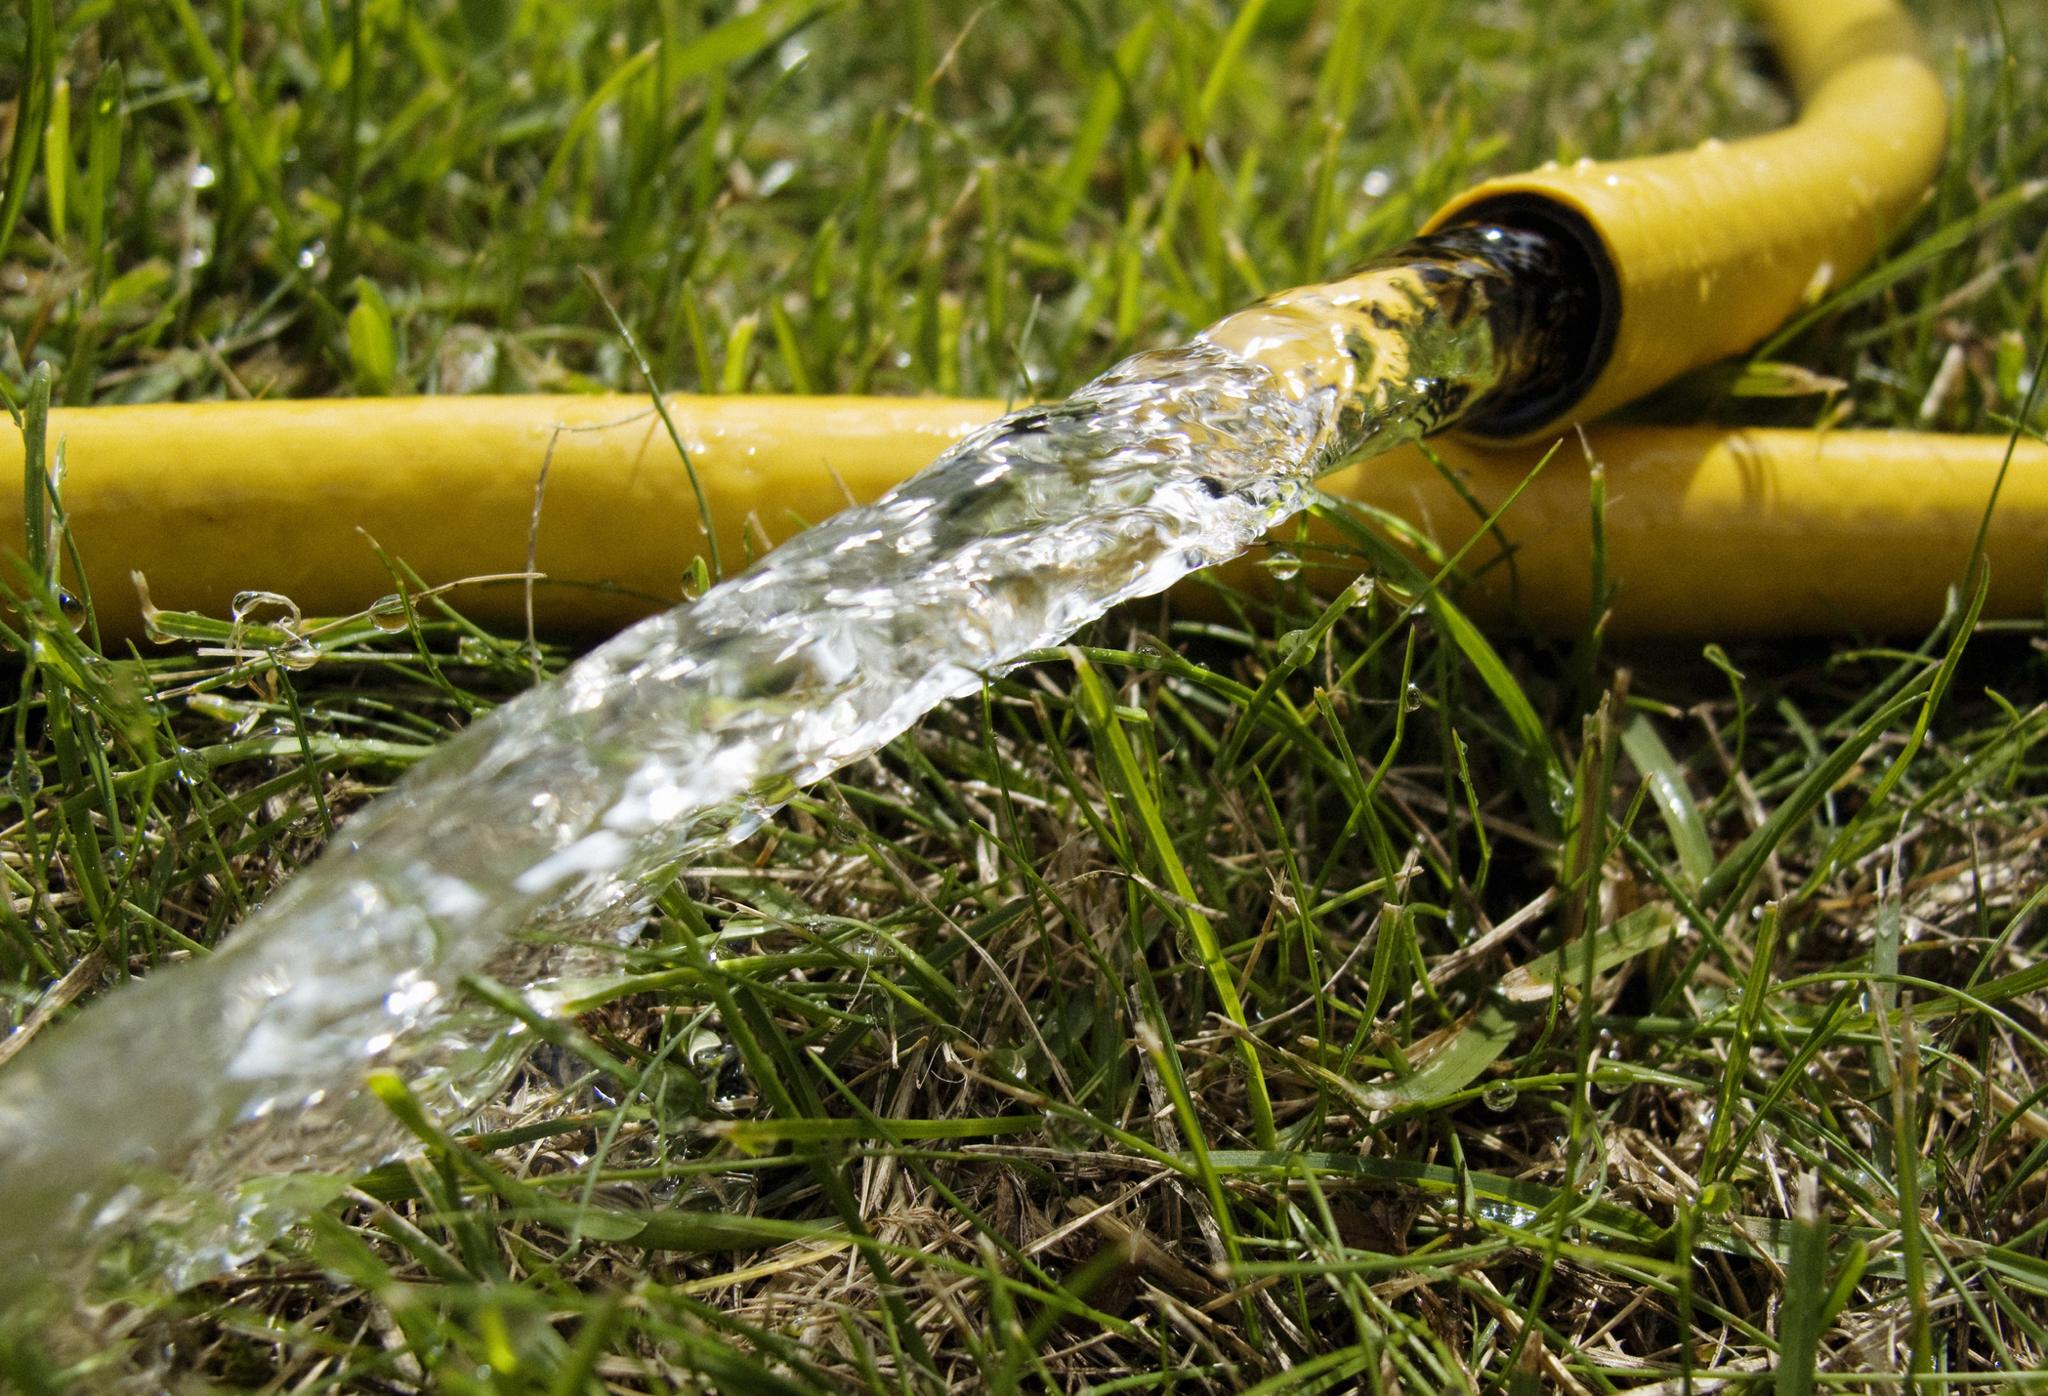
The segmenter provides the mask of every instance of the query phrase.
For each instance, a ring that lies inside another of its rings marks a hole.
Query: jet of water
[[[357,1173],[400,1141],[385,1111],[361,1089],[373,1066],[405,1071],[438,1109],[474,1108],[504,1076],[509,1024],[460,991],[471,973],[529,990],[561,967],[561,930],[590,935],[618,922],[650,875],[747,835],[798,787],[880,747],[941,701],[964,694],[1115,605],[1236,555],[1307,502],[1318,474],[1344,458],[1415,438],[1554,369],[1558,306],[1531,302],[1553,266],[1541,238],[1478,226],[1426,238],[1344,280],[1285,293],[1223,320],[1183,347],[1134,355],[1059,404],[1024,409],[978,430],[900,488],[808,531],[697,601],[637,625],[457,737],[339,831],[333,845],[204,960],[151,975],[38,1042],[0,1077],[0,1282],[82,1267],[100,1240],[148,1226],[164,1236],[163,1276],[183,1285],[240,1262],[305,1202],[279,1176]]]

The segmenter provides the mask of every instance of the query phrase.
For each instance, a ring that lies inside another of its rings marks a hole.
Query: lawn
[[[62,1332],[0,1321],[0,1388],[358,1392],[1661,1391],[2048,1388],[2048,974],[2044,954],[2048,614],[1920,634],[1677,646],[1470,629],[1455,604],[1329,606],[1277,547],[1265,596],[1204,585],[1120,612],[797,799],[764,833],[663,885],[644,935],[582,985],[582,1015],[527,1025],[542,1040],[511,1092],[468,1119],[429,1119],[391,1082],[387,1102],[418,1143],[233,1272],[169,1294],[132,1250],[105,1258],[109,1302]],[[22,0],[0,22],[9,157],[0,215],[0,380],[13,406],[335,394],[640,391],[627,325],[663,386],[715,392],[1053,394],[1275,289],[1337,272],[1409,235],[1436,204],[1488,173],[1768,130],[1791,112],[1735,0],[1267,0],[873,1]],[[367,618],[285,665],[186,643],[94,654],[71,606],[12,568],[0,679],[14,735],[0,805],[0,1023],[37,1032],[159,965],[204,955],[350,815],[444,736],[574,656],[425,606],[399,635]],[[1648,419],[2040,433],[2024,411],[2047,313],[2048,32],[2024,0],[1916,0],[1955,107],[1949,164],[1872,286],[1772,352],[1807,373],[1704,374],[1637,410]],[[1205,962],[1213,937],[1243,1006],[1233,1022]]]

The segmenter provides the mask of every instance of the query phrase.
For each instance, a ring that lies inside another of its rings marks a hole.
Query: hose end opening
[[[1518,332],[1545,346],[1533,371],[1480,401],[1460,425],[1465,434],[1504,442],[1525,437],[1563,419],[1584,400],[1608,364],[1616,345],[1622,309],[1619,277],[1607,249],[1590,221],[1564,204],[1535,193],[1507,193],[1484,199],[1458,211],[1455,225],[1490,224],[1534,234],[1549,243],[1554,271],[1518,288],[1517,304],[1507,308]]]

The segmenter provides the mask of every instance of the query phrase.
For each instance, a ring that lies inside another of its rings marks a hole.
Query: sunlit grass
[[[767,835],[664,889],[652,928],[544,1039],[517,1097],[474,1123],[427,1119],[399,1080],[377,1086],[422,1153],[373,1172],[239,1277],[136,1301],[94,1355],[10,1337],[0,1381],[59,1390],[66,1365],[135,1349],[221,1389],[390,1391],[1531,1390],[1897,1385],[2030,1388],[2048,1357],[2048,1054],[2041,944],[2044,696],[2039,621],[1867,643],[1623,650],[1480,631],[1359,519],[1338,519],[1380,586],[1342,606],[1306,587],[1134,607],[799,799]],[[30,4],[0,18],[1,71],[62,79],[62,98],[15,102],[2,228],[0,375],[17,405],[332,393],[639,390],[609,299],[662,384],[707,389],[1041,394],[1405,236],[1440,199],[1489,171],[1764,129],[1787,112],[1722,3],[1600,5],[763,3],[711,21],[687,4]],[[429,600],[324,628],[306,655],[270,614],[160,617],[179,646],[99,656],[87,597],[58,596],[65,541],[58,510],[11,586],[0,950],[9,1053],[125,976],[207,951],[347,814],[450,730],[533,680],[534,654]],[[1958,110],[1952,161],[1892,257],[1767,349],[1823,391],[1781,398],[1785,371],[1702,375],[1653,413],[1996,432],[2019,413],[2042,332],[2048,38],[2017,6],[1926,5]]]

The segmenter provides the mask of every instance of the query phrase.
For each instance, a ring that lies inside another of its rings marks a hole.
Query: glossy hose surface
[[[1430,220],[1430,228],[1474,218],[1532,217],[1591,234],[1612,273],[1604,327],[1612,339],[1582,392],[1552,405],[1540,420],[1517,422],[1500,434],[1521,440],[1554,435],[1567,423],[1589,421],[1691,369],[1751,348],[1815,298],[1844,284],[1869,262],[1923,193],[1940,163],[1946,137],[1946,104],[1915,27],[1893,0],[1759,0],[1758,6],[1802,108],[1794,124],[1764,136],[1646,158],[1556,166],[1485,182],[1457,197]]]
[[[694,557],[707,554],[689,473],[644,395],[425,398],[183,404],[52,410],[48,442],[67,451],[62,494],[104,633],[128,639],[142,634],[133,572],[144,574],[154,606],[223,614],[239,590],[269,590],[289,597],[309,615],[345,615],[398,588],[377,550],[406,563],[432,586],[477,576],[514,577],[534,562],[551,579],[533,589],[537,621],[546,629],[609,632],[678,600]],[[720,531],[719,552],[729,571],[741,568],[763,549],[903,479],[1003,409],[996,401],[765,397],[675,398],[675,419]],[[471,617],[500,627],[523,624],[525,585],[515,579],[459,587],[454,600]],[[0,491],[0,540],[21,538],[20,490]],[[19,460],[19,436],[0,426],[0,457]]]
[[[288,595],[309,615],[349,614],[396,588],[368,539],[434,584],[525,569],[537,480],[554,442],[537,537],[536,614],[553,631],[605,632],[677,598],[701,540],[690,479],[644,399],[531,397],[109,408],[53,412],[51,438],[68,444],[64,500],[103,628],[125,638],[142,632],[130,570],[145,573],[156,606],[224,614],[236,590],[263,588]],[[1605,528],[1616,632],[1708,636],[1920,631],[1940,614],[1947,589],[1958,582],[2007,446],[2006,438],[1883,433],[1604,427],[1588,437],[1606,476]],[[671,410],[711,504],[728,567],[853,500],[870,500],[1002,408],[990,400],[676,397]],[[1570,440],[1502,519],[1499,532],[1515,549],[1509,569],[1497,538],[1482,539],[1466,556],[1473,604],[1560,632],[1584,625],[1590,603],[1591,511],[1586,453]],[[1993,615],[2039,615],[2048,565],[2048,447],[2020,443],[1989,536]],[[1464,544],[1480,517],[1422,451],[1407,447],[1326,477],[1322,487],[1407,521],[1448,550]],[[1474,501],[1490,512],[1541,458],[1535,449],[1499,450],[1444,440],[1433,449]],[[516,580],[462,587],[453,598],[466,613],[502,626],[521,623],[524,589]],[[18,493],[0,491],[0,537],[20,537]],[[1347,573],[1310,557],[1310,574],[1335,584]],[[1269,575],[1240,564],[1239,581]]]
[[[2009,438],[1863,431],[1608,427],[1570,438],[1499,522],[1499,539],[1484,537],[1465,555],[1463,570],[1477,579],[1463,597],[1468,607],[1554,633],[1576,633],[1592,616],[1592,510],[1587,450],[1604,471],[1606,578],[1612,592],[1610,633],[1699,638],[1922,633],[1942,616],[1949,590],[1962,586],[1976,535],[2007,455]],[[1991,586],[1985,617],[2040,617],[2048,575],[2048,447],[2022,441],[2014,452],[1986,540]],[[1411,450],[1327,477],[1324,488],[1406,520],[1448,550],[1461,546],[1478,528],[1474,509],[1421,452]],[[1541,457],[1534,447],[1505,451],[1453,441],[1438,442],[1436,453],[1482,510],[1497,508]]]

